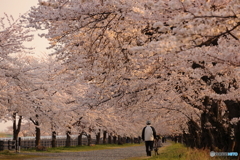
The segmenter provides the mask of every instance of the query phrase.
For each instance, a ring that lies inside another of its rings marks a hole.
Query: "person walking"
[[[145,141],[145,144],[147,156],[151,156],[151,152],[153,149],[154,139],[156,139],[156,133],[155,128],[151,126],[151,122],[149,121],[146,122],[147,126],[144,127],[142,131],[142,140]]]

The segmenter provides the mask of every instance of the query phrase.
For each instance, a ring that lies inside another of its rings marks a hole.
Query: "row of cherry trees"
[[[126,133],[130,136],[138,135],[136,131],[127,126],[130,120],[125,120],[125,122],[121,122],[120,112],[116,116],[116,111],[110,107],[103,110],[94,109],[83,103],[88,100],[84,95],[89,87],[87,84],[82,84],[81,80],[75,80],[75,73],[54,60],[54,58],[49,57],[46,59],[35,59],[30,55],[26,55],[25,53],[30,52],[31,48],[24,47],[23,43],[32,40],[33,36],[30,34],[30,30],[26,28],[26,23],[23,19],[15,20],[7,16],[1,19],[1,46],[1,116],[1,121],[13,120],[13,140],[17,139],[18,135],[21,130],[22,121],[28,121],[34,124],[36,133],[36,145],[40,145],[41,128],[49,131],[48,134],[54,133],[63,134],[80,134],[84,133],[88,135],[94,133],[98,134],[101,130],[107,131],[113,135],[124,135],[126,131],[120,128],[129,129]],[[122,131],[116,132],[121,129]]]
[[[239,136],[240,131],[239,112],[239,72],[240,60],[239,47],[240,3],[236,0],[201,0],[197,1],[191,0],[151,0],[147,1],[103,0],[86,1],[82,0],[64,0],[58,1],[52,0],[40,1],[39,6],[31,8],[30,13],[23,17],[29,28],[49,31],[45,34],[39,35],[49,39],[51,46],[55,51],[50,59],[41,62],[31,61],[21,61],[19,76],[9,76],[11,80],[20,85],[8,82],[9,86],[14,87],[11,102],[4,101],[9,107],[15,105],[17,109],[24,108],[24,113],[19,111],[17,113],[34,123],[37,129],[45,127],[55,133],[64,132],[68,134],[92,133],[102,131],[120,135],[135,136],[139,135],[145,120],[149,119],[153,121],[159,134],[170,134],[183,133],[186,144],[192,147],[240,151]],[[2,76],[5,80],[8,74]],[[21,75],[22,80],[17,81]],[[15,93],[18,88],[19,93]],[[7,109],[6,105],[2,105]]]
[[[27,49],[31,48],[26,48],[23,44],[24,42],[31,41],[33,37],[30,33],[30,29],[25,29],[23,25],[17,20],[15,21],[12,17],[5,14],[5,16],[0,19],[0,54],[1,58],[0,62],[1,74],[1,91],[0,89],[1,95],[1,120],[6,120],[11,117],[13,119],[14,135],[20,131],[20,125],[22,118],[22,116],[19,117],[19,124],[16,123],[16,116],[18,112],[21,115],[23,115],[23,112],[21,108],[24,102],[24,99],[26,99],[25,95],[20,93],[29,89],[26,83],[24,76],[29,69],[16,60],[17,58],[9,55],[20,52],[24,53]]]
[[[187,123],[181,126],[184,131],[191,135],[192,146],[218,148],[227,150],[225,146],[232,141],[237,142],[236,136],[239,132],[238,127],[238,114],[233,115],[232,105],[238,106],[239,56],[239,2],[234,0],[224,1],[193,1],[189,0],[149,1],[88,1],[50,1],[40,2],[41,6],[33,9],[28,19],[31,23],[31,27],[39,29],[48,29],[48,33],[42,36],[49,38],[52,43],[51,47],[57,51],[53,54],[60,60],[64,60],[66,66],[71,70],[75,71],[78,79],[84,80],[100,90],[93,90],[94,99],[88,105],[92,108],[104,108],[103,105],[114,106],[130,113],[139,113],[136,115],[146,115],[157,120],[165,119],[162,125],[175,123],[173,114]],[[218,131],[222,132],[220,136],[214,136]],[[236,144],[236,150],[240,144]],[[228,137],[226,141],[223,137]]]

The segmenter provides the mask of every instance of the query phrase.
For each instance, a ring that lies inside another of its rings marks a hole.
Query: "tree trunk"
[[[106,144],[107,131],[104,131],[103,134],[103,144]]]
[[[12,115],[13,119],[13,140],[17,140],[18,138],[19,133],[21,128],[22,116],[19,116],[18,124],[16,124],[17,122],[16,123],[17,119],[17,113],[13,113],[13,117]]]
[[[87,137],[88,141],[88,146],[90,146],[91,142],[91,135],[90,133]]]
[[[112,144],[112,137],[110,133],[108,136],[108,144]]]
[[[66,139],[66,147],[70,147],[71,145],[71,137],[70,136],[71,132],[69,131],[67,131],[66,134],[67,138]]]
[[[234,152],[238,152],[238,160],[240,160],[240,122],[238,122],[235,128],[235,138],[236,136],[235,145]]]
[[[133,144],[134,142],[134,140],[132,136],[130,139],[130,143]]]
[[[52,141],[51,145],[52,143],[52,148],[55,148],[56,146],[56,132],[54,130],[52,133]]]
[[[202,131],[201,138],[201,148],[211,148],[212,142],[214,140],[212,140],[210,135],[209,134],[210,130],[209,132],[210,129],[209,126],[204,126],[208,123],[210,123],[209,120],[208,115],[205,110],[201,115],[201,127]]]
[[[231,147],[230,145],[229,150],[233,150],[234,152],[238,152],[238,160],[240,160],[240,122],[236,123],[238,124],[234,124],[234,138],[233,136],[231,137],[230,138],[232,142]],[[240,103],[239,101],[227,100],[223,102],[227,105],[227,107],[229,112],[228,115],[230,121],[231,119],[240,117]]]
[[[193,120],[189,120],[187,124],[188,124],[189,133],[190,133],[189,141],[191,142],[190,146],[193,148],[200,148],[201,144],[201,140],[200,137],[201,139],[200,133],[201,135],[201,130],[197,123]]]
[[[39,126],[39,122],[35,120],[34,121],[31,117],[30,119],[33,123],[35,126],[36,137],[35,138],[35,145],[36,147],[41,145],[40,138],[41,134]],[[36,113],[36,116],[35,114],[37,120],[38,116]]]
[[[124,144],[126,143],[126,137],[125,136],[123,137],[122,138],[121,140],[123,145]]]
[[[113,143],[116,144],[117,144],[117,136],[113,136]]]
[[[82,138],[83,132],[81,132],[78,136],[78,146],[82,146]]]
[[[100,132],[98,132],[96,136],[96,144],[100,144]]]
[[[119,134],[118,137],[118,145],[122,145],[123,143],[122,142],[122,138]]]
[[[37,124],[35,128],[36,133],[35,146],[40,146],[41,145],[40,138],[41,134],[40,129],[38,126],[39,126],[38,122],[36,122]]]

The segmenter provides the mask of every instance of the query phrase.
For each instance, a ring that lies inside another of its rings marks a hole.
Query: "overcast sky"
[[[28,12],[32,6],[37,6],[38,2],[38,0],[0,0],[0,17],[4,16],[4,13],[11,15],[16,19],[21,15]],[[35,37],[33,41],[30,43],[26,43],[27,45],[27,47],[33,47],[35,48],[34,53],[38,54],[37,55],[37,56],[41,56],[45,54],[45,53],[49,53],[51,51],[47,51],[46,48],[48,46],[48,42],[45,38],[41,38],[37,35],[40,33],[34,33]]]
[[[30,8],[32,6],[36,6],[38,4],[38,0],[0,0],[0,15],[2,16],[4,12],[8,14],[10,14],[14,16],[15,18],[19,16],[19,14],[23,14],[27,12]]]
[[[3,17],[5,13],[9,15],[12,15],[16,20],[19,16],[20,15],[25,13],[32,7],[30,6],[35,6],[38,4],[38,0],[0,0],[0,17]],[[39,56],[43,54],[43,53],[47,53],[46,48],[48,44],[47,40],[44,39],[37,36],[35,36],[34,41],[29,44],[30,47],[36,47],[35,52],[40,55]],[[5,130],[7,126],[12,125],[11,122],[7,122],[9,123],[0,123],[0,132]]]

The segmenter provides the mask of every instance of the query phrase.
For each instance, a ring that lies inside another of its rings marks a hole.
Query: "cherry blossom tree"
[[[21,64],[10,54],[18,53],[22,52],[23,53],[30,49],[25,47],[22,43],[31,41],[33,37],[30,33],[30,29],[25,29],[24,23],[20,23],[20,19],[16,20],[6,14],[0,20],[0,59],[1,81],[1,110],[2,110],[1,114],[1,118],[6,120],[12,117],[13,123],[14,138],[15,140],[20,130],[21,122],[23,113],[21,108],[24,102],[26,102],[26,97],[22,92],[27,89],[24,80],[21,75],[21,72],[25,72],[24,71],[21,66]],[[18,124],[16,124],[16,117],[18,113],[19,119]]]
[[[181,128],[185,128],[184,133],[192,135],[195,147],[208,147],[212,149],[216,147],[226,150],[232,148],[239,152],[239,144],[226,148],[226,144],[230,143],[232,128],[234,133],[233,141],[238,142],[239,127],[238,114],[233,114],[234,110],[239,107],[239,52],[239,0],[228,0],[222,1],[216,0],[212,1],[198,0],[161,0],[139,1],[111,0],[87,1],[81,0],[63,1],[46,0],[48,1],[39,1],[39,7],[33,7],[27,19],[30,23],[29,27],[48,30],[48,34],[41,34],[51,41],[51,48],[55,49],[54,55],[63,62],[66,67],[77,75],[76,80],[80,82],[84,80],[89,86],[88,98],[84,104],[94,109],[103,109],[107,106],[112,106],[117,112],[119,107],[125,113],[136,113],[144,119],[153,119],[157,122],[164,122],[161,127],[172,132],[171,126],[179,118],[185,125],[179,127],[175,132],[179,132]],[[220,131],[219,136],[213,136]],[[224,136],[228,139],[221,140]]]

